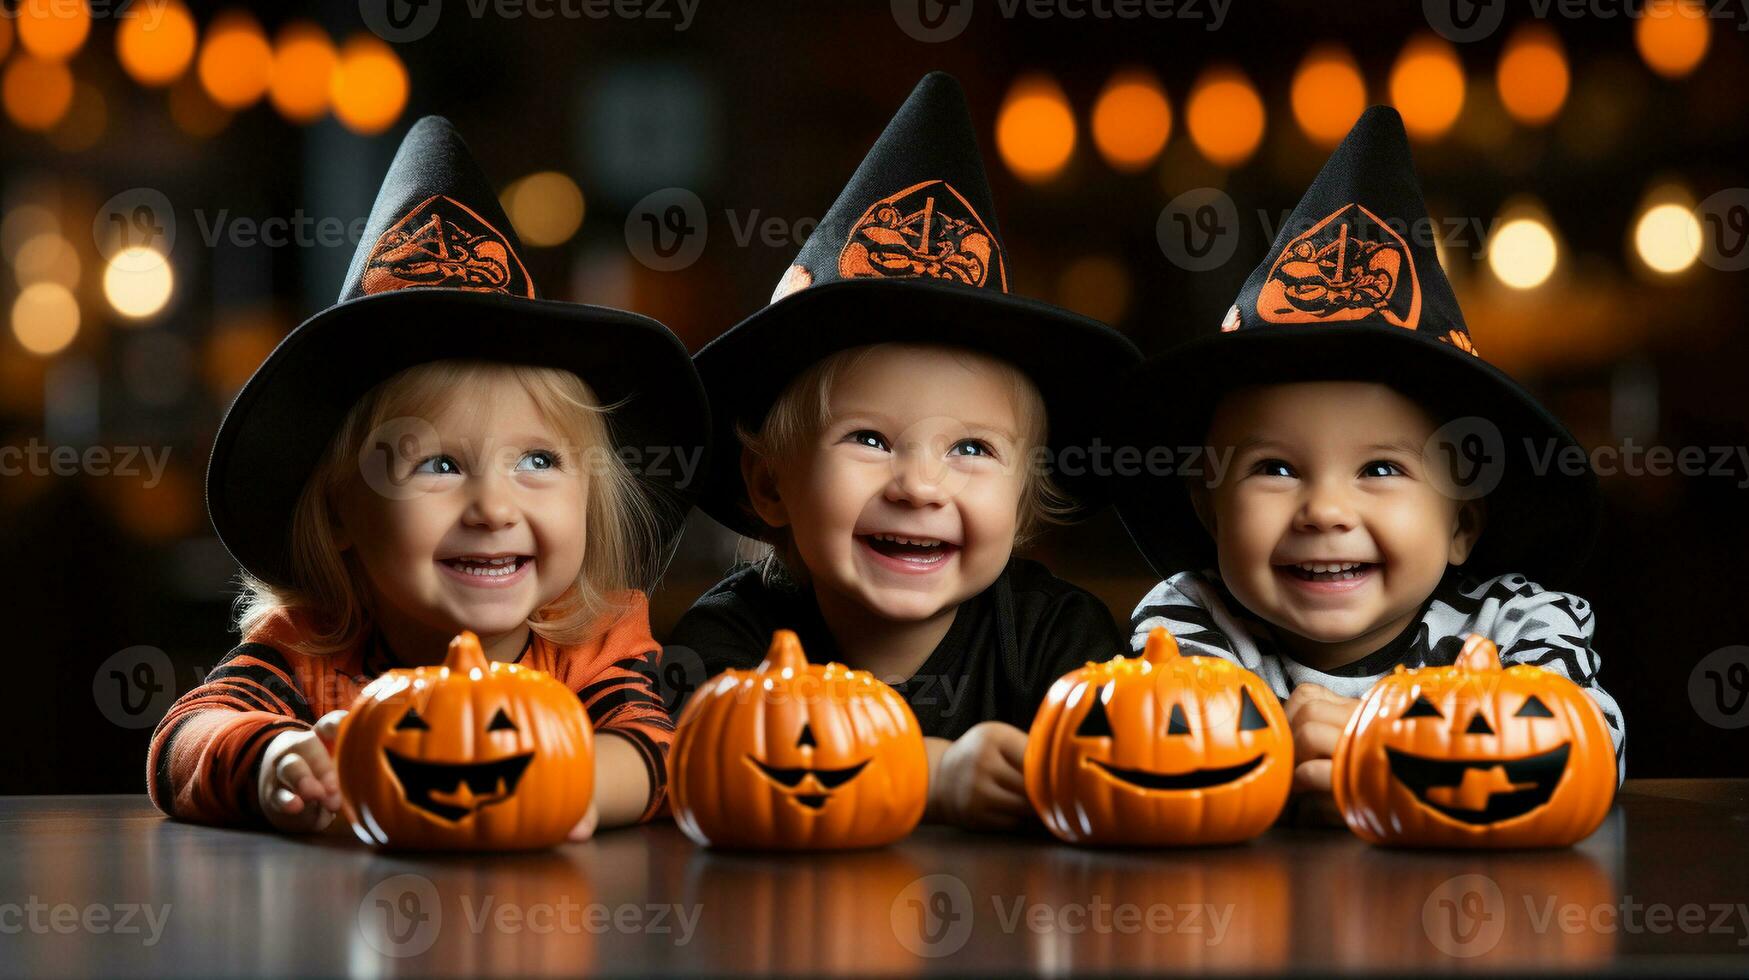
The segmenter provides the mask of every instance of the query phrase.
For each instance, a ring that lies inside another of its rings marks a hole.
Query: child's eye
[[[856,430],[848,435],[845,439],[858,445],[886,452],[889,448],[886,438],[878,432],[871,430]]]
[[[986,457],[994,457],[996,454],[992,446],[987,442],[981,439],[972,438],[962,440],[954,444],[949,451],[949,456]]]
[[[415,467],[413,472],[444,475],[452,475],[461,473],[461,468],[458,462],[448,455],[436,455],[425,459]]]
[[[1373,460],[1362,466],[1361,475],[1365,477],[1382,477],[1406,475],[1405,471],[1396,463],[1386,460]]]
[[[1291,478],[1295,475],[1291,466],[1283,460],[1271,458],[1259,461],[1253,468],[1253,472],[1258,475],[1269,476],[1275,476]]]
[[[535,450],[523,454],[514,468],[518,471],[543,471],[560,468],[560,460],[557,454],[546,450]]]

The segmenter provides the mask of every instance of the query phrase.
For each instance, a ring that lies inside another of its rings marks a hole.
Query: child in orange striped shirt
[[[684,517],[686,468],[672,464],[633,471],[641,457],[698,461],[708,411],[684,347],[661,324],[623,312],[537,299],[491,190],[447,121],[428,117],[411,129],[385,181],[340,301],[297,328],[240,392],[215,441],[208,477],[209,508],[218,533],[244,570],[239,645],[161,720],[149,748],[148,785],[155,804],[177,818],[302,832],[328,827],[341,803],[327,741],[361,688],[384,669],[441,662],[450,636],[464,629],[478,633],[487,657],[546,670],[577,693],[597,730],[594,806],[571,836],[650,818],[662,809],[671,725],[652,680],[657,657],[643,592]]]

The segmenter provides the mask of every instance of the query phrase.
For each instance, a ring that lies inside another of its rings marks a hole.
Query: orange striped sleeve
[[[651,637],[647,600],[643,592],[627,592],[614,597],[619,607],[612,624],[593,642],[555,651],[551,673],[577,693],[597,732],[612,732],[627,739],[641,752],[653,791],[640,821],[653,819],[666,806],[667,756],[673,737],[673,724],[661,701],[655,681],[661,647]]]
[[[310,727],[316,719],[291,666],[279,652],[266,644],[245,642],[225,657],[200,686],[179,698],[156,727],[148,750],[147,781],[151,800],[167,815],[202,823],[239,824],[260,820],[256,792],[257,771],[265,745],[280,731]]]

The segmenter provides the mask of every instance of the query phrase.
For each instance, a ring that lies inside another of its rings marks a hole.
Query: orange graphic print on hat
[[[534,288],[519,258],[501,233],[472,210],[448,196],[434,195],[415,207],[380,236],[367,260],[361,286],[366,295],[413,287],[440,287],[504,293],[535,298]]]
[[[1265,321],[1276,323],[1304,323],[1354,321],[1376,315],[1394,325],[1415,329],[1420,319],[1421,296],[1411,251],[1400,235],[1365,207],[1348,203],[1288,243],[1272,267],[1256,301],[1257,314]]]
[[[946,279],[978,287],[993,283],[1004,292],[1008,291],[1001,248],[973,207],[950,185],[940,179],[921,182],[873,203],[856,221],[839,256],[839,274],[843,277],[925,277]]]

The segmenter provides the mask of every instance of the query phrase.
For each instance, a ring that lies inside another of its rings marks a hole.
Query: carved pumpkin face
[[[791,850],[868,847],[888,843],[909,833],[922,817],[927,797],[927,762],[922,735],[911,709],[897,692],[871,675],[836,664],[809,665],[794,632],[777,631],[765,661],[752,671],[725,671],[696,694],[681,714],[670,758],[670,798],[677,823],[693,839],[704,845]]]
[[[1235,664],[1215,657],[1182,657],[1171,635],[1163,627],[1151,633],[1142,656],[1089,664],[1058,679],[1035,715],[1025,757],[1027,794],[1040,817],[1059,838],[1073,843],[1147,845],[1224,843],[1250,838],[1272,824],[1285,802],[1292,779],[1292,743],[1283,709],[1262,679]]]
[[[1613,746],[1600,709],[1575,683],[1558,674],[1525,664],[1502,669],[1494,643],[1472,634],[1453,666],[1398,671],[1380,680],[1363,699],[1336,747],[1332,775],[1336,800],[1353,832],[1374,843],[1438,846],[1507,847],[1565,846],[1591,834],[1611,806],[1617,780]]]
[[[561,842],[586,813],[593,790],[592,726],[576,694],[543,672],[510,664],[487,662],[475,635],[465,631],[453,640],[442,666],[387,671],[364,689],[339,728],[335,750],[346,815],[361,839],[382,846],[427,849],[514,849],[544,847]]]

